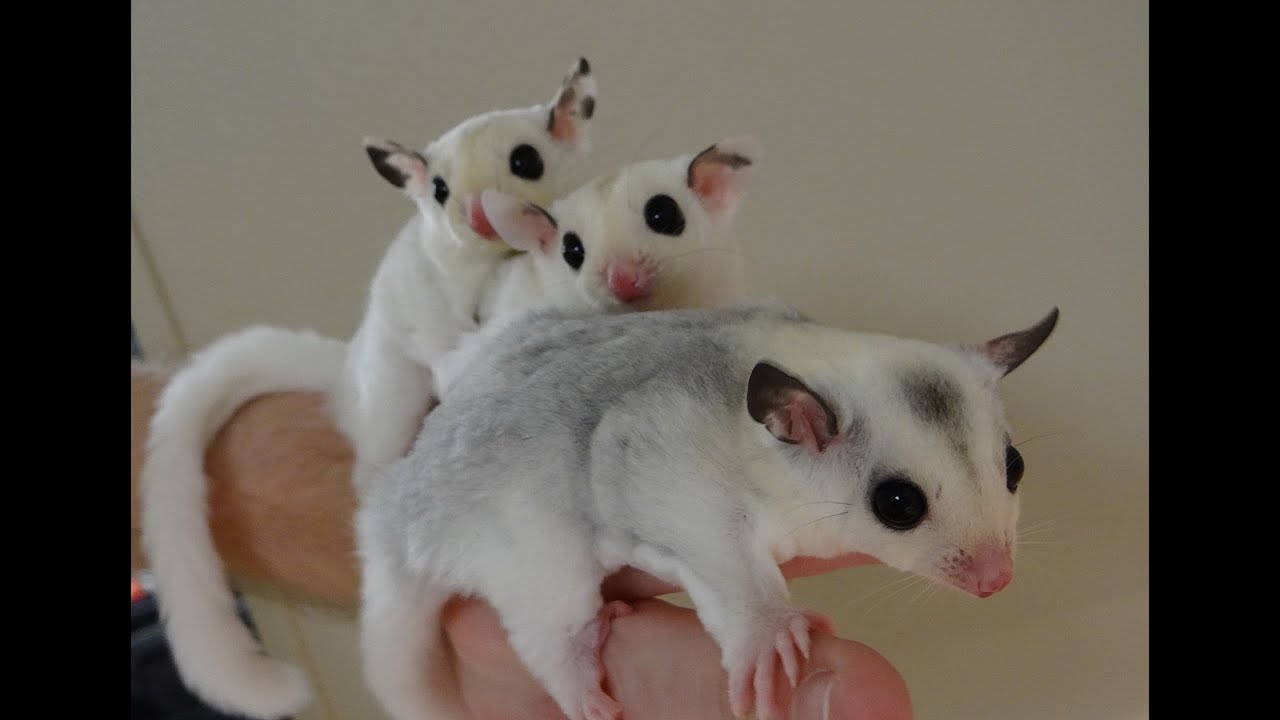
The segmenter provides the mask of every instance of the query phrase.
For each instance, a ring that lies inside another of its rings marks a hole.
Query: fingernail
[[[830,720],[830,702],[836,674],[830,670],[823,670],[812,673],[803,679],[793,695],[790,716],[791,720]]]

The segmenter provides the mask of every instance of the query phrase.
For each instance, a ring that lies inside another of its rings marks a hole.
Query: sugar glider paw
[[[588,683],[580,703],[580,717],[584,720],[616,720],[621,717],[622,707],[605,689],[606,675],[602,654],[613,620],[632,613],[634,609],[623,601],[614,601],[604,605],[597,614],[595,619],[580,632],[577,644],[581,660],[594,674],[593,682]]]
[[[755,630],[739,652],[738,657],[732,658],[729,673],[730,706],[735,716],[745,718],[753,709],[758,720],[770,720],[781,716],[774,679],[777,667],[780,663],[792,687],[798,684],[801,660],[808,660],[811,646],[810,636],[813,630],[834,635],[834,625],[828,617],[814,611],[790,608]]]

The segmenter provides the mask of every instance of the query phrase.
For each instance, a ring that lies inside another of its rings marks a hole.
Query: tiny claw
[[[774,695],[775,653],[767,652],[760,657],[757,663],[755,675],[755,686],[756,692],[755,707],[758,720],[772,720],[776,715],[776,707]]]
[[[780,636],[775,642],[775,647],[782,662],[784,670],[792,688],[796,687],[798,681],[799,669],[794,647],[792,641],[785,637]]]
[[[810,659],[810,649],[811,649],[809,628],[805,627],[803,622],[792,622],[789,627],[792,638],[795,644],[800,650],[805,660]],[[793,686],[796,684],[793,679]]]
[[[581,710],[584,720],[615,720],[621,716],[622,710],[622,705],[605,693],[601,692],[584,699]]]

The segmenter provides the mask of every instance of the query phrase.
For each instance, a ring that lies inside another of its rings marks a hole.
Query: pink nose
[[[607,268],[606,279],[610,291],[620,302],[629,303],[647,298],[652,291],[654,282],[653,277],[642,265],[633,261],[614,261]]]
[[[969,577],[976,595],[985,598],[1005,588],[1013,579],[1013,560],[1008,547],[1003,545],[987,546],[973,557],[969,570]]]

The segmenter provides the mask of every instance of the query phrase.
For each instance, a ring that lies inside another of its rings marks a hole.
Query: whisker
[[[887,590],[892,587],[908,583],[916,577],[912,575],[903,575],[903,576],[895,578],[879,586],[861,597],[854,598],[852,602],[856,603],[870,598]]]
[[[869,613],[870,611],[879,606],[891,598],[900,594],[906,590],[912,589],[917,584],[921,582],[929,582],[925,577],[915,575],[908,576],[909,582],[900,586],[893,591],[882,597],[874,603],[866,608],[865,612]]]
[[[790,508],[785,512],[789,513],[804,507],[816,504],[837,504],[847,506],[852,506],[856,503],[851,503],[839,501],[812,501],[810,502],[800,503]]]
[[[1039,439],[1066,434],[1070,431],[1062,430],[1060,431],[1053,431],[1032,436],[1011,445],[1014,447],[1019,447],[1024,444]]]
[[[1054,523],[1054,519],[1046,519],[1033,523],[1029,523],[1021,526],[1020,529],[1028,530],[1033,529],[1047,528]]]
[[[795,528],[788,533],[790,535],[808,526],[824,520],[843,515],[847,515],[849,511],[843,511],[843,512],[827,515],[805,523]]]
[[[706,253],[716,253],[716,252],[733,255],[741,255],[741,250],[733,248],[718,248],[712,247],[710,248],[699,248],[663,258],[664,261],[669,261],[681,259],[691,256]]]
[[[907,605],[914,605],[934,589],[934,585],[931,583],[927,584],[908,601]]]

